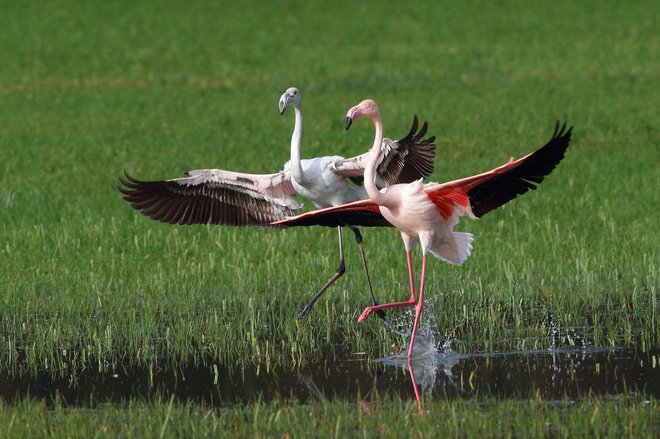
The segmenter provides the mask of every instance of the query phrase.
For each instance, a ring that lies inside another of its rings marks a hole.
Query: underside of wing
[[[377,168],[377,179],[376,183],[379,188],[389,186],[393,184],[408,183],[427,177],[433,172],[435,157],[435,136],[423,139],[429,129],[426,121],[418,132],[418,118],[415,114],[411,129],[407,135],[398,141],[394,141],[390,139],[384,139],[381,148],[382,153],[381,160]]]
[[[380,188],[400,183],[409,183],[429,176],[434,170],[435,151],[434,136],[424,139],[428,129],[428,125],[425,121],[418,133],[419,120],[415,114],[410,132],[398,142],[388,138],[384,138],[381,144],[381,157],[377,168],[376,185]],[[349,178],[358,184],[362,184],[364,169],[368,160],[369,151],[361,155],[348,159],[336,165],[336,169],[339,174]]]
[[[512,200],[516,197],[536,188],[553,170],[563,158],[571,140],[572,127],[567,129],[564,123],[561,127],[557,122],[552,138],[541,148],[515,161],[512,161],[490,171],[470,177],[446,183],[425,185],[426,193],[440,193],[451,188],[457,188],[469,197],[471,211],[474,216],[480,217]]]
[[[124,194],[124,199],[136,209],[155,220],[173,224],[211,224],[235,226],[256,226],[296,214],[302,205],[294,199],[295,192],[288,177],[284,172],[260,175],[239,173],[214,169],[190,171],[188,177],[158,181],[143,181],[136,179],[125,173],[125,178],[120,178],[122,186],[117,189]]]
[[[534,152],[513,163],[511,167],[504,172],[496,174],[493,178],[487,179],[480,184],[476,184],[467,190],[473,214],[478,218],[503,205],[516,197],[536,188],[553,170],[559,162],[563,159],[571,138],[572,128],[566,129],[565,123],[561,126],[557,123],[552,137],[546,145]]]
[[[294,217],[288,217],[282,220],[271,222],[269,226],[284,227],[309,226],[317,225],[322,226],[333,227],[349,225],[372,227],[393,227],[381,214],[378,206],[369,200],[361,200],[355,202],[342,205],[310,211]]]

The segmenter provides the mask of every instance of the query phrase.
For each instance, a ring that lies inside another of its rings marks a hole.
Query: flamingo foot
[[[359,317],[357,321],[358,323],[362,323],[363,322],[370,316],[373,311],[373,308],[375,307],[367,307],[362,313]]]
[[[383,320],[384,322],[389,323],[389,318],[387,314],[381,309],[379,309],[375,311],[377,316]]]
[[[297,317],[298,320],[301,320],[305,318],[311,312],[313,305],[313,303],[308,303],[299,313]]]
[[[389,323],[389,318],[385,311],[379,307],[376,311],[375,310],[377,316],[380,318],[387,324]],[[373,304],[374,307],[378,307],[379,306],[378,302],[374,300],[372,304]]]

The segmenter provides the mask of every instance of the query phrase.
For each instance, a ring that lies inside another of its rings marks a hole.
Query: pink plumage
[[[411,295],[409,300],[367,307],[359,317],[358,322],[366,320],[373,312],[389,308],[417,305],[408,354],[408,358],[412,356],[415,336],[423,306],[426,257],[429,252],[436,257],[452,264],[461,265],[469,256],[472,249],[473,234],[452,231],[462,215],[476,219],[531,189],[535,189],[563,158],[570,141],[572,129],[557,125],[550,141],[540,149],[521,158],[484,173],[450,182],[422,184],[421,179],[407,184],[397,184],[381,189],[375,185],[376,172],[383,132],[379,109],[374,100],[366,99],[347,111],[346,124],[347,130],[355,119],[361,117],[371,119],[375,127],[375,139],[364,172],[364,185],[370,199],[314,211],[272,223],[281,226],[317,225],[336,226],[348,221],[352,224],[367,226],[380,226],[384,219],[398,229],[404,242],[408,267]],[[411,250],[419,243],[422,251],[422,268],[418,300],[415,292],[411,259]]]

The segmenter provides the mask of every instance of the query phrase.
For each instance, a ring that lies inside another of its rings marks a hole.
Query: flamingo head
[[[376,103],[371,99],[365,99],[358,104],[354,106],[349,109],[346,115],[346,131],[350,128],[353,120],[360,117],[367,118],[373,120],[380,118],[380,114],[379,109]]]
[[[299,109],[301,101],[300,93],[298,89],[294,87],[289,87],[281,97],[279,101],[279,110],[281,115],[283,115],[288,105],[292,104]]]

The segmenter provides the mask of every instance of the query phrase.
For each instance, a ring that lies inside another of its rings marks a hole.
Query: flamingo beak
[[[287,102],[285,98],[286,97],[282,97],[279,102],[279,107],[280,115],[283,115],[287,106]]]
[[[351,125],[353,120],[352,117],[348,116],[347,115],[345,122],[345,129],[347,130],[349,129]]]

